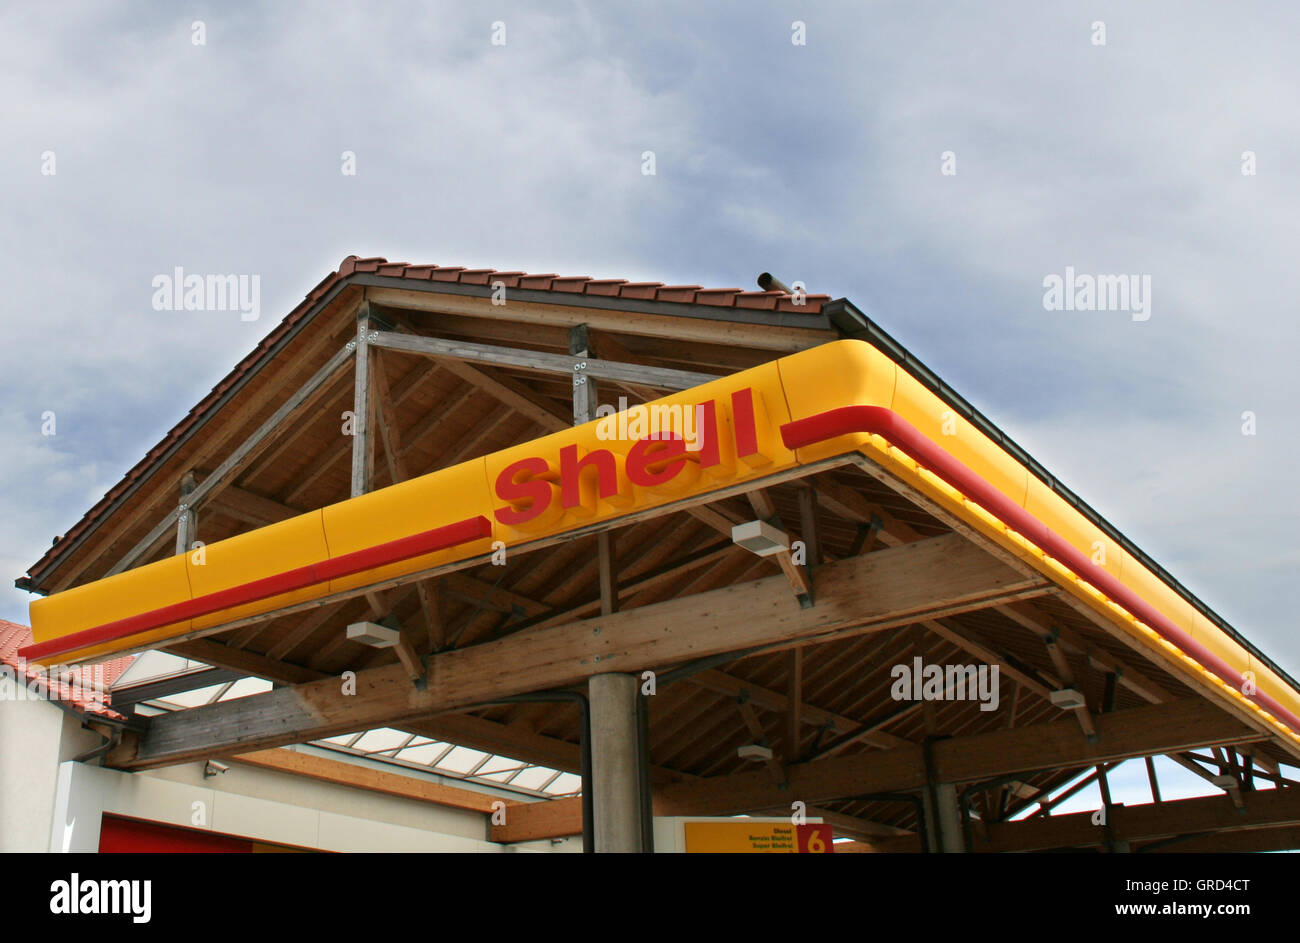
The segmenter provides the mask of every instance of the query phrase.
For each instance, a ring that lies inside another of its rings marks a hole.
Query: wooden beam
[[[1112,713],[1100,719],[1101,741],[1090,745],[1071,722],[1058,722],[1006,732],[943,740],[935,744],[935,760],[943,781],[972,781],[1034,770],[1024,764],[1045,763],[1045,768],[1083,764],[1100,752],[1121,757],[1159,751],[1162,743],[1187,741],[1190,727],[1208,722],[1213,728],[1199,729],[1191,738],[1210,740],[1233,736],[1238,729],[1232,719],[1203,701],[1193,700]],[[754,773],[661,786],[655,796],[655,815],[727,814],[788,807],[793,799],[808,801],[810,815],[817,803],[869,791],[913,791],[925,786],[926,774],[921,747],[908,744],[906,748],[787,767],[788,789],[771,784],[767,773]],[[493,830],[493,841],[517,841],[574,834],[580,830],[581,808],[577,798],[511,808],[507,826]],[[1003,842],[1009,847],[980,847],[976,850],[1027,850],[1014,845],[1015,830],[1025,822],[988,825],[992,845]],[[914,851],[920,848],[915,836],[903,836],[880,847],[881,851]],[[1225,798],[1189,802],[1218,804],[1217,819],[1238,815]],[[1100,843],[1102,829],[1091,824],[1091,813],[1081,814],[1090,829],[1089,843]],[[1253,804],[1256,796],[1300,795],[1300,790],[1270,791],[1251,794],[1247,801]],[[1295,814],[1300,814],[1300,800],[1290,799]],[[1054,823],[1071,817],[1061,816],[1038,821]],[[1175,814],[1165,820],[1177,827],[1180,818]],[[1114,806],[1111,811],[1125,815],[1124,806]]]
[[[709,669],[689,676],[682,681],[728,696],[747,696],[755,705],[777,712],[787,712],[790,708],[789,696],[718,670]],[[806,703],[801,705],[800,716],[803,723],[817,727],[824,727],[836,734],[849,734],[862,725],[856,720]],[[876,732],[863,736],[863,741],[881,749],[908,744],[903,738],[882,732]]]
[[[340,449],[333,443],[329,443],[306,464],[313,470],[298,480],[285,498],[286,503],[293,504],[336,465],[345,455],[350,457],[350,449]],[[409,450],[413,442],[425,434],[444,417],[445,413],[453,412],[462,399],[477,391],[475,387],[465,386],[460,394],[430,413],[412,428],[403,447],[403,453]],[[418,374],[407,383],[407,377],[391,388],[394,407],[398,406],[417,390],[427,376],[437,372],[438,365],[434,364],[428,367],[427,373]]]
[[[418,641],[412,628],[404,624],[401,629],[398,643],[394,647],[402,666],[406,669],[408,677],[413,681],[417,681],[425,677],[426,671],[420,653],[416,648],[423,645]]]
[[[591,377],[656,386],[664,389],[684,390],[718,379],[717,375],[659,367],[653,367],[514,348],[445,339],[413,334],[381,331],[371,342],[377,347],[471,363],[509,367],[536,372],[574,376],[576,365],[585,361],[586,366],[577,372]]]
[[[628,334],[783,352],[793,352],[822,344],[837,337],[834,332],[824,328],[807,328],[749,323],[684,316],[678,317],[551,303],[526,302],[512,298],[507,306],[494,306],[489,298],[403,288],[369,287],[366,293],[373,302],[393,307],[566,328],[586,322],[591,329]]]
[[[140,509],[131,515],[118,513],[137,489],[130,489],[115,501],[111,513],[93,523],[82,535],[64,544],[61,554],[70,554],[92,540],[93,550],[79,555],[74,565],[61,562],[59,575],[49,590],[55,592],[68,588],[81,577],[87,567],[108,557],[119,541],[143,520],[153,513],[160,500],[170,497],[170,488],[165,482],[159,482],[152,496],[143,499]],[[272,383],[253,396],[246,396],[238,407],[222,415],[221,425],[212,437],[204,437],[198,451],[189,459],[197,465],[203,464],[204,456],[217,456],[225,454],[232,448],[243,425],[261,412],[267,399],[278,395],[286,381],[282,379]],[[333,332],[323,330],[302,345],[293,355],[296,361],[309,363],[335,342]],[[245,375],[218,400],[224,404],[236,399],[250,380],[262,371],[260,367]],[[200,421],[200,426],[207,426],[220,410],[208,412]],[[168,526],[175,521],[174,515],[168,513]],[[356,289],[349,289],[346,294],[353,294]],[[347,362],[345,356],[339,363]],[[151,542],[145,550],[155,545]]]
[[[642,575],[619,585],[618,592],[621,599],[634,601],[639,594],[676,580],[685,573],[714,563],[727,556],[744,552],[729,542],[724,545],[716,545],[693,554],[684,559]],[[532,626],[529,630],[538,630],[599,611],[601,604],[599,597],[550,612],[544,619]]]
[[[468,399],[481,391],[477,385],[470,383],[463,383],[455,393],[437,403],[436,407],[414,423],[406,433],[400,453],[404,456],[410,452],[414,446],[442,422],[447,416],[456,414],[459,409]],[[442,468],[454,463],[443,460],[439,456],[437,461]]]
[[[1182,661],[1164,648],[1145,643],[1115,620],[1104,616],[1070,593],[1061,593],[1059,597],[1060,601],[1121,643],[1168,672],[1183,683],[1217,703],[1253,727],[1258,721],[1257,713],[1226,692],[1222,685],[1210,681],[1197,672],[1189,672]],[[1117,670],[1120,684],[1131,687],[1135,681],[1154,696],[1169,696],[1139,673],[1110,658],[1110,660],[1121,667]],[[1269,742],[1291,756],[1300,758],[1300,747],[1290,738],[1275,733]],[[1009,606],[1004,613],[1014,619],[1013,613],[1022,611],[1017,607]],[[1260,754],[1259,761],[1273,766],[1273,761]],[[1058,639],[1065,645],[1066,635],[1063,627]],[[1105,664],[1099,657],[1097,664]]]
[[[188,552],[192,542],[197,540],[198,515],[191,505],[189,497],[196,487],[196,478],[194,472],[190,470],[182,478],[180,489],[181,496],[178,508],[176,544],[176,554],[182,554]]]
[[[277,441],[261,453],[255,461],[250,462],[240,477],[246,486],[255,481],[268,469],[281,466],[286,459],[290,461],[301,461],[301,453],[294,455],[288,454],[299,444],[302,437],[313,430],[313,424],[310,420],[296,424],[277,437]],[[325,401],[343,402],[351,399],[354,383],[353,378],[342,373],[331,381],[322,392],[321,396]],[[332,417],[329,424],[334,425]]]
[[[490,841],[507,844],[551,838],[556,838],[583,834],[582,797],[567,797],[541,802],[521,803],[506,809],[506,820],[504,825],[491,825]]]
[[[989,665],[998,665],[1000,673],[1005,674],[1027,690],[1031,691],[1042,699],[1050,701],[1051,690],[1037,679],[1007,663],[1006,659],[990,649],[966,637],[953,620],[925,620],[921,625]]]
[[[771,745],[762,726],[751,704],[742,699],[738,698],[734,702],[751,737],[753,744],[767,747],[771,750]],[[767,767],[773,781],[779,785],[784,784],[785,778],[781,763],[776,759],[775,754],[764,762]]]
[[[1164,843],[1153,843],[1134,849],[1146,854],[1192,854],[1201,853],[1234,854],[1285,851],[1300,849],[1300,827],[1292,826],[1274,827],[1198,835]]]
[[[995,608],[997,612],[1034,633],[1042,639],[1056,638],[1061,648],[1070,653],[1084,658],[1094,667],[1103,672],[1117,674],[1119,684],[1151,703],[1159,703],[1171,697],[1160,686],[1129,665],[1092,646],[1075,631],[1053,619],[1039,607],[1029,603],[1003,605]]]
[[[1051,660],[1063,685],[1069,689],[1076,689],[1082,698],[1083,693],[1082,688],[1076,683],[1073,671],[1057,640],[1056,633],[1040,638],[1046,647]],[[1070,711],[1086,736],[1095,736],[1095,730],[1089,708],[1086,704]]]
[[[496,802],[505,801],[508,815],[511,807],[519,803],[488,794],[389,771],[376,770],[368,766],[320,757],[312,754],[284,749],[276,749],[231,756],[226,759],[238,764],[276,771],[393,796],[486,814],[492,813]]]
[[[589,351],[590,344],[586,324],[579,324],[569,330],[569,352],[572,361],[568,374],[572,382],[573,390],[573,426],[582,425],[594,419],[597,406],[596,375],[588,371],[592,362],[595,358]]]
[[[1096,781],[1098,777],[1097,769],[1093,770],[1072,782],[1068,779],[1064,782],[1053,785],[1047,790],[1035,797],[1024,797],[1031,800],[1039,806],[1034,816],[1049,816],[1052,809]],[[1024,808],[1028,806],[1030,802],[1025,802],[1019,807]],[[1013,807],[1010,813],[1014,814],[1018,809]]]
[[[374,405],[373,410],[389,473],[390,483],[397,483],[405,480],[409,477],[402,455],[402,438],[394,401],[390,389],[383,356],[375,356],[372,376]]]
[[[818,525],[818,498],[813,479],[808,479],[802,483],[806,486],[799,489],[798,494],[800,513],[800,532],[806,548],[806,565],[811,570],[823,562],[823,554],[820,541],[820,529]]]
[[[1162,800],[1158,780],[1153,757],[1149,756],[1145,758],[1145,765],[1153,803],[1158,805]]]
[[[324,674],[305,667],[278,661],[245,649],[233,648],[211,639],[193,639],[164,646],[164,650],[177,655],[209,664],[241,671],[250,675],[283,683],[296,684],[320,679]]]
[[[306,512],[255,492],[233,485],[228,485],[209,497],[208,505],[242,521],[257,526],[262,526],[279,522]]]
[[[789,669],[786,747],[786,757],[788,762],[799,762],[801,758],[803,693],[802,689],[803,673],[803,648],[793,648],[789,655]]]
[[[687,512],[703,523],[730,539],[733,525],[744,521],[741,516],[723,507],[712,505],[701,505],[692,508]]]
[[[290,417],[313,401],[333,374],[351,358],[351,352],[345,347],[338,352],[282,405],[251,435],[224,460],[189,496],[191,506],[199,506],[206,497],[270,443],[272,433]],[[104,575],[113,575],[132,567],[146,550],[154,546],[161,535],[166,532],[177,519],[177,511],[173,510]]]
[[[425,654],[441,650],[446,644],[446,622],[442,606],[442,591],[435,580],[422,580],[416,586],[422,610],[426,619],[426,640],[424,646]]]
[[[289,656],[300,645],[307,641],[317,630],[333,619],[340,619],[334,629],[341,632],[345,630],[345,624],[341,621],[343,605],[321,608],[309,614],[295,626],[284,631],[281,637],[272,642],[266,653],[267,657],[274,660],[280,660]]]
[[[835,481],[828,476],[824,476],[817,483],[819,503],[835,514],[865,524],[879,521],[878,539],[888,546],[896,546],[902,543],[923,539],[921,535],[908,525],[894,518],[878,506],[870,502],[854,490]]]
[[[448,741],[485,752],[502,754],[575,774],[581,767],[580,751],[577,744],[513,727],[468,714],[443,714],[438,716],[402,725],[402,729],[437,740]],[[297,665],[273,661],[255,653],[231,648],[211,640],[199,639],[167,647],[168,651],[209,664],[238,670],[253,676],[288,684],[296,684],[332,677],[320,671]],[[662,780],[670,777],[664,770],[655,774]]]
[[[1057,643],[1066,651],[1084,658],[1088,664],[1100,671],[1116,675],[1117,683],[1150,703],[1162,703],[1171,697],[1160,685],[1127,662],[1117,659],[1093,645],[1073,630],[1053,619],[1039,606],[1027,600],[994,607],[996,611],[1042,638],[1056,637]],[[1279,770],[1277,763],[1270,758],[1259,754],[1255,761],[1270,773],[1277,774]]]
[[[1042,770],[1087,766],[1131,757],[1245,740],[1266,739],[1266,734],[1251,730],[1213,704],[1198,698],[1114,712],[1097,718],[1098,740],[1092,744],[1070,720],[940,740],[932,744],[932,767],[937,783],[963,783]],[[844,756],[787,767],[788,789],[778,790],[762,772],[664,786],[660,792],[673,815],[732,814],[789,803],[796,799],[816,803],[872,792],[899,792],[920,790],[928,782],[922,746],[910,745],[889,750]]]
[[[638,357],[608,333],[602,332],[595,340],[595,353],[603,359],[617,361],[625,363],[652,366],[646,358]],[[623,383],[622,386],[629,392],[647,402],[657,399],[661,394],[657,388],[629,383]]]
[[[226,486],[240,469],[258,455],[274,441],[274,433],[294,416],[314,403],[325,390],[330,380],[355,356],[346,345],[338,351],[301,387],[291,396],[250,436],[233,451],[201,482],[191,496],[193,503],[200,503],[217,490]]]
[[[443,577],[441,582],[449,589],[456,590],[475,602],[482,600],[507,612],[516,606],[522,608],[527,615],[532,616],[551,611],[551,607],[542,601],[516,592],[506,587],[492,584],[462,572],[455,572]]]
[[[1026,580],[955,534],[826,565],[819,578],[826,592],[818,606],[803,610],[790,598],[784,577],[771,577],[626,611],[438,654],[431,660],[431,680],[426,690],[413,690],[400,665],[358,672],[356,696],[343,695],[337,682],[328,680],[153,718],[142,741],[118,748],[113,760],[125,768],[168,765],[219,750],[262,748],[406,721],[418,716],[484,703],[506,695],[579,683],[594,673],[638,671],[710,655],[796,641],[884,630],[925,618],[981,608],[1004,599],[1048,591],[1044,580]]]
[[[1092,812],[1085,812],[989,824],[984,841],[977,840],[973,851],[1004,852],[1024,852],[1073,847],[1096,847],[1106,844],[1108,829],[1113,841],[1148,841],[1201,832],[1223,833],[1256,828],[1300,825],[1300,794],[1295,790],[1268,790],[1247,795],[1243,809],[1239,810],[1224,796],[1190,798],[1134,807],[1122,805],[1110,805],[1105,829],[1092,823]]]
[[[618,611],[619,605],[618,586],[615,565],[614,532],[604,531],[597,535],[597,549],[599,574],[600,610],[601,616],[608,616]]]
[[[413,680],[425,677],[425,669],[420,655],[437,650],[445,642],[445,631],[437,591],[430,580],[422,580],[415,585],[427,630],[419,637],[407,626],[403,626],[401,639],[396,649],[400,660]],[[391,391],[382,357],[376,357],[374,365],[374,400],[375,416],[383,445],[391,483],[403,482],[410,477],[403,455],[404,449],[396,407],[396,401]]]
[[[556,408],[546,406],[543,398],[526,387],[506,377],[493,377],[477,367],[455,360],[447,360],[442,365],[449,371],[459,376],[518,412],[528,417],[548,432],[552,432],[570,428],[572,424],[569,418],[560,414]]]
[[[374,474],[374,450],[372,428],[374,409],[373,397],[371,392],[372,374],[376,365],[370,346],[374,335],[368,303],[363,302],[358,311],[355,346],[354,395],[352,424],[353,434],[350,496],[356,497],[372,490]]]
[[[803,565],[795,563],[790,548],[771,555],[769,559],[777,564],[789,582],[796,597],[803,603],[812,604],[812,587],[807,568]],[[765,490],[759,489],[746,494],[756,514],[765,521],[771,522],[778,516],[773,501]],[[791,546],[799,539],[798,534],[785,527],[784,531],[788,535]]]

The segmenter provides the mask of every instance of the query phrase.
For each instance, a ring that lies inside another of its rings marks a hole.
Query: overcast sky
[[[9,587],[344,256],[749,288],[761,270],[855,302],[1283,667],[1300,674],[1300,640],[1293,631],[1297,564],[1297,264],[1300,176],[1298,8],[1281,3],[825,3],[553,3],[545,16],[513,3],[477,4],[21,4],[0,13],[0,188],[7,331],[0,355],[0,617],[27,623],[27,595]],[[262,317],[247,323],[235,312],[154,311],[152,278],[179,265],[189,272],[259,274]],[[1148,321],[1121,311],[1045,311],[1043,279],[1070,266],[1080,273],[1147,275],[1152,283]],[[806,23],[806,45],[792,44],[794,20]],[[56,414],[56,435],[41,435],[44,412]],[[341,173],[343,151],[355,153],[356,175]],[[655,175],[643,175],[643,151],[655,151]],[[1257,435],[1242,435],[1245,411],[1254,412]],[[505,45],[492,44],[494,20],[505,23]],[[955,154],[956,174],[942,173],[943,152]],[[1255,153],[1255,174],[1242,174],[1244,151]]]

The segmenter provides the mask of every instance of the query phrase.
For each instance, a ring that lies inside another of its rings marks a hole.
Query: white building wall
[[[275,801],[241,794],[230,788],[217,789],[148,774],[132,774],[69,761],[60,767],[54,827],[47,841],[51,851],[85,852],[98,850],[101,815],[108,813],[188,828],[202,828],[228,835],[331,852],[458,852],[499,853],[504,847],[485,840],[406,826],[284,801]],[[333,787],[348,793],[366,793],[347,787]],[[409,801],[381,795],[398,803]],[[469,812],[483,822],[485,816]]]
[[[104,743],[102,736],[82,728],[80,719],[48,700],[0,700],[0,852],[97,852],[101,816],[107,813],[269,842],[337,852],[564,852],[581,850],[581,838],[503,846],[491,842],[487,815],[231,762],[227,772],[204,778],[202,762],[130,774],[72,760]],[[302,745],[294,749],[339,760],[339,755]],[[489,788],[480,791],[517,801],[517,794]],[[459,788],[475,788],[472,784],[455,782]]]
[[[96,747],[105,741],[92,731],[82,729],[80,720],[48,700],[20,698],[21,692],[8,688],[4,699],[0,699],[0,852],[38,852],[47,850],[51,831],[59,764]]]
[[[317,811],[481,841],[489,838],[489,824],[485,814],[437,805],[240,764],[236,761],[228,763],[229,771],[209,778],[203,776],[204,763],[194,763],[148,771],[136,775],[163,779],[195,792],[212,792],[217,808],[230,808],[235,796],[312,808]],[[298,749],[338,761],[342,757],[307,747]],[[459,788],[472,788],[472,784],[454,783]],[[215,825],[215,831],[229,831]],[[503,798],[518,799],[503,793]]]

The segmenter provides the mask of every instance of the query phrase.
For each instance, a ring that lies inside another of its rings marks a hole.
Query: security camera
[[[205,765],[204,774],[204,778],[210,778],[228,771],[229,767],[226,765],[214,760],[208,760]]]

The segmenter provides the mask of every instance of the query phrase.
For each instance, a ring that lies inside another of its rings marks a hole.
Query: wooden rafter
[[[805,610],[792,603],[783,577],[772,577],[592,620],[582,621],[436,655],[432,664],[440,682],[422,692],[391,684],[401,671],[385,668],[358,673],[358,692],[369,690],[368,697],[345,697],[331,681],[301,695],[314,706],[305,713],[298,692],[286,689],[155,719],[132,762],[159,765],[181,761],[178,756],[226,738],[256,748],[330,736],[342,731],[400,722],[417,715],[489,701],[502,693],[555,687],[575,683],[598,671],[637,671],[684,659],[828,635],[880,631],[931,613],[936,616],[982,607],[998,600],[1047,590],[1043,582],[1023,580],[954,534],[828,565],[821,571],[832,601]],[[271,728],[249,723],[248,710],[279,716]],[[324,665],[329,652],[322,650],[311,662]],[[937,592],[933,574],[946,574]]]

